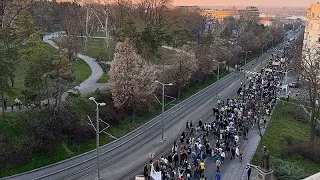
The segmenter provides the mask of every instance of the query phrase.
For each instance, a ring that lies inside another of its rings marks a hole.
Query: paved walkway
[[[74,89],[78,89],[81,94],[87,94],[95,92],[98,89],[102,90],[106,90],[108,88],[108,84],[106,83],[97,83],[97,82],[103,74],[103,71],[99,64],[95,61],[95,59],[85,55],[79,54],[78,52],[77,57],[85,61],[90,67],[92,72],[90,76],[78,86],[74,87]],[[59,47],[51,40],[53,37],[57,37],[61,35],[61,32],[56,32],[51,34],[43,36],[43,41],[49,44],[53,47],[57,49],[59,49]],[[14,106],[13,109],[10,107],[7,108],[6,112],[17,112],[27,110],[26,106],[22,106],[20,110],[18,107]],[[67,97],[67,93],[65,93],[62,98],[64,101]],[[47,100],[43,100],[42,103],[45,104],[47,103]],[[74,90],[70,90],[67,92],[74,92]],[[106,64],[111,64],[111,62],[107,62]]]
[[[97,82],[103,74],[103,71],[99,64],[96,62],[94,58],[78,53],[77,56],[79,58],[85,61],[90,67],[92,72],[90,76],[83,82],[79,85],[74,88],[79,90],[81,94],[85,94],[94,92],[97,88],[104,90],[108,88],[108,84],[106,83],[97,83]],[[49,44],[55,48],[58,49],[59,47],[51,40],[53,37],[57,37],[61,35],[61,32],[57,32],[44,36],[43,41]]]

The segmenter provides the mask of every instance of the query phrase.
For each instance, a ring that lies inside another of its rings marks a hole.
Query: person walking
[[[217,159],[216,162],[217,170],[220,171],[221,162],[220,159]]]
[[[219,170],[216,171],[215,179],[217,180],[221,180],[221,175]]]
[[[148,169],[147,165],[145,165],[144,170],[144,176],[146,180],[148,179]]]
[[[202,175],[203,175],[205,168],[205,164],[202,160],[199,164],[200,168],[200,178],[201,176]]]
[[[232,147],[231,150],[231,160],[235,159],[236,150],[235,147]]]
[[[7,110],[7,99],[5,97],[3,100],[3,106],[4,110]]]
[[[251,167],[248,163],[247,165],[247,169],[246,167],[247,171],[247,174],[248,180],[250,180],[251,172]]]

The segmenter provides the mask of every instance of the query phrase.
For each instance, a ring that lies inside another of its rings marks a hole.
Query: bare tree
[[[315,138],[315,131],[317,123],[317,119],[319,116],[319,110],[320,110],[318,102],[319,98],[320,76],[320,54],[319,48],[316,44],[313,44],[309,45],[305,45],[305,47],[303,47],[301,63],[300,64],[302,71],[302,75],[307,88],[309,103],[311,107],[311,111],[310,122],[311,126],[310,133],[310,143],[309,141],[311,148],[314,144]]]
[[[140,16],[146,23],[147,24],[156,24],[160,22],[161,20],[163,11],[166,9],[168,4],[172,2],[172,0],[139,0],[138,5],[138,9],[137,7]]]

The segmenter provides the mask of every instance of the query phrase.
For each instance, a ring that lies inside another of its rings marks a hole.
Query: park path
[[[85,61],[90,67],[92,72],[90,76],[83,82],[79,85],[74,88],[78,90],[79,90],[81,94],[86,94],[94,92],[98,87],[100,90],[104,90],[108,88],[108,84],[106,83],[97,83],[97,82],[103,74],[103,71],[99,64],[96,62],[94,58],[78,53],[77,56],[79,58]],[[43,41],[49,44],[55,48],[57,49],[59,48],[52,40],[53,37],[57,37],[61,36],[61,32],[56,32],[48,35],[46,35],[43,37]]]
[[[77,57],[85,61],[90,67],[92,72],[90,76],[84,81],[77,86],[67,92],[74,92],[78,91],[82,94],[87,94],[95,92],[97,89],[104,90],[108,89],[108,83],[97,83],[97,82],[103,74],[103,71],[99,64],[96,62],[94,58],[93,58],[79,53],[78,52]],[[54,32],[43,37],[43,41],[47,43],[53,47],[57,49],[59,49],[59,48],[52,39],[53,37],[57,37],[61,36],[62,32]],[[24,106],[20,109],[15,106],[14,105],[13,110],[10,106],[6,111],[7,112],[17,112],[22,111],[27,109]],[[65,101],[67,97],[68,93],[64,93],[61,100]],[[48,100],[43,100],[41,103],[46,104]],[[109,62],[105,64],[112,64]]]

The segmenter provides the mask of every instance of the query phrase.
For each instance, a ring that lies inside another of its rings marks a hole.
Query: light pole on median
[[[245,66],[246,64],[248,53],[251,53],[253,51],[241,51],[245,53]]]
[[[161,136],[161,142],[165,141],[164,140],[164,92],[165,92],[164,90],[165,86],[171,86],[174,84],[170,83],[166,84],[156,80],[155,83],[161,84],[162,86],[162,104],[161,102],[162,106],[162,113],[161,128],[162,129]]]
[[[97,180],[101,179],[100,178],[99,163],[99,133],[100,135],[99,128],[99,119],[100,121],[99,114],[99,107],[102,106],[106,106],[106,103],[98,103],[95,99],[94,97],[90,97],[89,100],[94,101],[96,105],[96,130],[95,128],[96,132],[96,145],[97,161]]]
[[[225,61],[221,62],[214,60],[212,61],[215,62],[218,64],[217,69],[218,73],[217,74],[217,80],[221,79],[220,78],[220,63],[225,64],[226,62]]]

